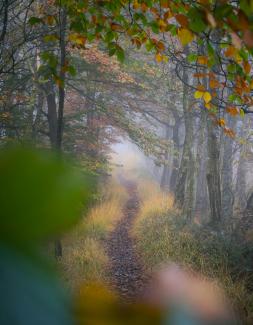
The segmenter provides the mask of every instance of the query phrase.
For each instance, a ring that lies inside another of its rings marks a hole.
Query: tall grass
[[[153,270],[164,264],[174,262],[186,268],[194,271],[213,280],[224,288],[234,307],[238,312],[241,318],[245,318],[253,312],[253,297],[247,287],[247,282],[244,276],[238,276],[238,270],[243,267],[236,254],[240,248],[234,245],[232,240],[203,227],[196,225],[187,226],[180,216],[180,211],[173,209],[173,195],[162,193],[156,184],[152,184],[152,182],[145,183],[139,185],[142,201],[139,214],[134,225],[133,233],[136,238],[137,246],[146,264],[146,266]]]
[[[113,228],[118,220],[122,215],[122,209],[127,199],[127,194],[125,190],[115,178],[110,180],[106,185],[101,186],[100,198],[96,204],[90,210],[87,216],[85,216],[72,232],[63,239],[64,254],[60,262],[60,266],[64,278],[73,290],[83,282],[96,281],[106,281],[106,272],[108,260],[103,243],[109,233]]]

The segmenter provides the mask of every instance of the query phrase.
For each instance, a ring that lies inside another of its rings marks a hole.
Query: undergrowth
[[[64,253],[60,263],[60,267],[62,271],[64,279],[66,280],[70,288],[74,289],[84,282],[96,281],[103,282],[106,280],[106,271],[108,260],[104,247],[103,242],[108,234],[113,228],[115,224],[122,214],[122,208],[127,198],[127,194],[124,188],[113,178],[106,184],[101,185],[101,188],[99,192],[100,197],[89,212],[73,230],[63,240]]]
[[[245,246],[241,243],[237,243],[233,238],[223,233],[218,234],[210,229],[196,225],[186,225],[180,215],[180,211],[173,209],[173,198],[171,194],[165,194],[154,184],[149,182],[140,185],[140,192],[142,201],[139,214],[134,225],[133,234],[136,238],[137,246],[147,266],[153,270],[164,264],[173,262],[178,264],[185,268],[190,269],[199,273],[220,284],[224,289],[238,314],[240,319],[250,318],[253,310],[253,300],[252,289],[249,288],[252,281],[248,276],[252,262],[249,253],[245,254]]]

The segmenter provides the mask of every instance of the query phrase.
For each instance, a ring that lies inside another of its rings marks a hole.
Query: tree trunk
[[[177,112],[173,112],[175,123],[173,127],[173,137],[172,135],[173,143],[173,157],[172,170],[170,179],[170,183],[169,187],[171,192],[175,191],[177,177],[178,173],[179,165],[179,160],[180,140],[179,135],[180,123],[180,119]]]
[[[175,205],[181,208],[183,207],[183,213],[187,220],[192,220],[194,215],[195,208],[196,190],[196,179],[195,174],[196,170],[195,161],[193,131],[194,126],[194,122],[192,108],[192,104],[189,99],[187,83],[188,76],[186,70],[184,70],[183,75],[183,80],[185,80],[185,84],[183,90],[183,106],[185,129],[185,135],[183,151],[179,170],[177,180],[175,194]]]
[[[161,178],[160,186],[162,190],[164,190],[168,191],[169,189],[169,180],[170,166],[168,165],[169,155],[169,150],[168,148],[165,154],[165,160],[166,162],[163,167],[163,170]],[[165,134],[166,140],[168,140],[170,139],[170,135],[171,131],[169,126],[166,126],[166,136]]]
[[[235,200],[235,206],[240,212],[244,210],[245,208],[247,199],[246,198],[246,144],[242,144],[240,149],[239,156],[237,172],[236,178],[235,193],[236,193]],[[244,128],[244,124],[240,120],[238,123],[237,129],[239,137],[242,138],[245,136]]]
[[[49,135],[50,141],[52,148],[56,149],[57,145],[57,113],[56,96],[53,83],[52,81],[47,82],[46,91],[47,106],[48,110],[47,114],[49,129]]]
[[[233,188],[233,170],[232,166],[233,160],[233,139],[228,137],[229,136],[225,136],[223,140],[223,149],[222,170],[221,174],[222,176],[222,180],[221,178],[222,186],[222,219],[226,222],[230,218],[233,216],[233,203],[234,199]],[[235,123],[234,124],[235,119],[230,119],[229,127],[233,128]]]
[[[60,80],[58,89],[59,99],[58,109],[57,138],[57,148],[60,152],[61,150],[62,145],[63,127],[64,104],[65,102],[65,83],[66,73],[64,67],[65,69],[66,63],[66,34],[67,18],[66,9],[63,7],[61,7],[59,16],[60,18],[60,38],[59,42],[60,52],[60,75],[59,73]]]
[[[205,111],[201,110],[200,114],[200,118],[198,134],[197,153],[196,162],[197,188],[196,193],[196,217],[199,222],[205,221],[205,216],[208,210],[208,198],[207,187],[206,172],[207,158],[206,160],[207,152],[207,139],[206,135],[207,129],[207,115]]]
[[[219,227],[221,220],[221,196],[220,173],[220,153],[219,151],[217,135],[216,136],[217,128],[213,124],[209,115],[207,118],[207,129],[208,133],[207,146],[208,152],[207,173],[206,177],[207,179],[208,193],[209,197],[210,211],[210,219],[211,223],[215,228]]]

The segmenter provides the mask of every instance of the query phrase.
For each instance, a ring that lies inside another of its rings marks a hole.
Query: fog
[[[148,157],[138,148],[139,147],[127,139],[121,138],[119,142],[111,146],[112,154],[111,152],[110,159],[114,169],[118,173],[122,172],[123,173],[131,173],[132,177],[151,178],[159,183],[161,175],[161,168],[157,167],[154,163],[153,159],[150,157]]]

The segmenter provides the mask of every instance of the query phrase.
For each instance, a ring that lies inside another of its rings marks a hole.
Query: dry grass
[[[162,192],[158,184],[150,180],[146,180],[140,182],[138,186],[138,190],[140,197],[141,204],[140,211],[136,219],[133,230],[133,234],[138,236],[138,232],[141,231],[142,224],[146,222],[148,218],[150,223],[157,221],[151,219],[163,215],[164,215],[170,212],[173,208],[173,203],[174,199],[172,194],[168,193]]]
[[[64,254],[59,266],[63,272],[63,276],[71,288],[74,289],[83,282],[94,281],[105,281],[106,277],[106,267],[108,262],[108,258],[104,250],[103,242],[108,234],[113,228],[117,221],[122,216],[122,208],[127,199],[127,194],[124,188],[113,178],[101,191],[101,197],[95,206],[91,208],[87,216],[76,226],[74,230],[63,239]]]

